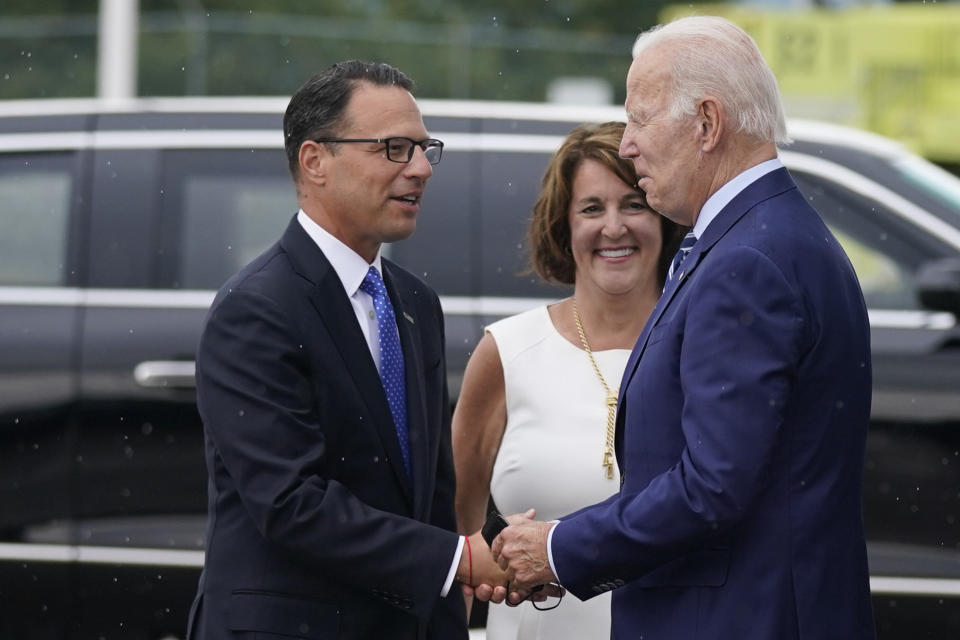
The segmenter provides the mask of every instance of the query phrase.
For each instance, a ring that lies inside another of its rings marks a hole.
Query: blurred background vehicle
[[[181,638],[202,561],[206,498],[201,425],[194,405],[193,356],[207,307],[223,280],[277,239],[297,207],[282,148],[282,99],[137,99],[121,105],[90,100],[0,102],[0,416],[0,603],[0,638]],[[960,180],[884,137],[820,122],[790,121],[793,144],[780,152],[783,160],[846,249],[861,280],[870,311],[875,379],[864,498],[875,609],[880,638],[960,638],[960,393]],[[384,249],[389,256],[425,279],[440,293],[447,324],[449,382],[455,399],[468,355],[490,321],[567,295],[567,289],[545,286],[526,270],[525,228],[546,162],[568,131],[581,122],[623,119],[622,109],[520,103],[423,100],[421,104],[429,132],[447,145],[429,186],[414,237]]]

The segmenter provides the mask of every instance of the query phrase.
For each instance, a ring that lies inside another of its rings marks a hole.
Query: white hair
[[[633,58],[654,47],[670,46],[671,102],[668,113],[676,120],[696,114],[696,103],[705,96],[715,96],[738,125],[738,130],[761,140],[782,144],[789,143],[781,98],[776,79],[753,39],[739,27],[724,18],[707,16],[679,18],[665,25],[659,25],[640,34],[633,47]]]

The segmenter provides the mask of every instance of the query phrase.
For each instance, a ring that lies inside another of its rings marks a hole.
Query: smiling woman
[[[613,446],[616,389],[629,353],[662,289],[666,262],[674,252],[682,230],[650,209],[637,187],[632,165],[617,156],[624,123],[611,122],[599,125],[582,125],[569,134],[548,166],[530,226],[532,265],[545,280],[574,285],[573,297],[490,324],[468,363],[453,423],[454,453],[458,479],[457,511],[460,530],[470,534],[481,526],[489,499],[504,513],[518,513],[534,506],[540,519],[556,518],[608,497],[620,487]],[[514,609],[499,607],[489,610],[487,639],[567,639],[609,636],[609,595],[584,602],[566,599],[550,614],[540,614],[528,603]]]
[[[589,157],[580,162],[575,172],[568,221],[570,232],[570,247],[575,265],[575,296],[586,309],[592,307],[588,300],[602,299],[604,295],[628,295],[636,289],[657,292],[657,285],[661,286],[657,266],[661,251],[662,218],[647,206],[643,192],[625,182],[599,162]],[[597,349],[605,348],[597,335]]]

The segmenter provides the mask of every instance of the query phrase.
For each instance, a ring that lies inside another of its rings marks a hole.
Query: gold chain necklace
[[[614,450],[615,416],[618,398],[618,389],[612,390],[607,383],[593,355],[586,338],[575,298],[571,298],[575,323],[581,343],[606,394],[607,416],[606,434],[602,465],[606,470],[606,478],[613,479]]]

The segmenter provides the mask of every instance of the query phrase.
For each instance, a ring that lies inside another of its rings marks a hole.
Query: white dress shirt
[[[379,249],[371,265],[366,260],[314,221],[301,209],[297,215],[298,222],[320,249],[330,263],[340,280],[351,303],[359,325],[378,371],[380,367],[380,349],[378,327],[372,296],[359,288],[371,266],[375,267],[382,277],[381,253]],[[453,582],[463,548],[464,539],[461,535],[450,570],[441,591],[441,598],[446,596]]]
[[[733,199],[749,185],[768,173],[783,167],[782,163],[777,157],[756,165],[742,172],[720,187],[702,206],[692,230],[698,239],[700,239],[710,223]]]
[[[366,260],[314,221],[301,209],[298,213],[297,219],[301,226],[321,250],[333,268],[342,284],[354,310],[359,325],[378,370],[380,366],[380,350],[377,319],[374,309],[372,296],[359,289],[371,265],[382,275],[381,253],[379,249],[372,264],[368,264]]]

